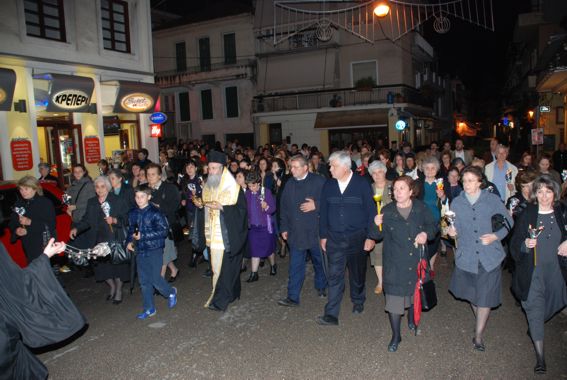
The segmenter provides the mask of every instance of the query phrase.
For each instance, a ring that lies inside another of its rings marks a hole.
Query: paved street
[[[325,300],[317,297],[313,287],[313,276],[311,267],[303,290],[301,308],[280,307],[275,302],[286,293],[288,259],[280,259],[278,276],[270,278],[268,265],[260,270],[260,281],[250,284],[243,282],[242,297],[223,314],[202,308],[210,290],[210,280],[200,277],[206,265],[202,264],[196,269],[187,268],[188,254],[181,253],[179,261],[181,272],[176,284],[179,294],[179,303],[175,309],[168,311],[165,298],[157,299],[158,314],[147,321],[138,321],[135,316],[141,309],[141,296],[138,288],[117,307],[105,301],[107,287],[103,284],[95,284],[92,278],[84,279],[79,271],[65,274],[67,290],[87,319],[89,326],[84,334],[61,348],[41,354],[40,359],[46,363],[52,379],[349,379],[437,379],[448,378],[471,379],[519,379],[532,378],[535,359],[524,315],[505,288],[504,304],[492,314],[485,339],[487,350],[483,353],[473,351],[471,340],[474,322],[469,306],[465,303],[454,300],[447,290],[452,267],[452,258],[439,258],[437,279],[439,306],[422,316],[421,335],[411,337],[404,322],[400,347],[397,353],[388,353],[386,347],[391,336],[383,297],[374,295],[375,278],[371,267],[368,272],[367,301],[363,315],[352,315],[348,296],[343,301],[339,327],[323,327],[315,324],[315,317],[322,313]],[[567,317],[561,313],[546,325],[547,379],[567,379]],[[507,289],[511,277],[506,273],[504,281]]]

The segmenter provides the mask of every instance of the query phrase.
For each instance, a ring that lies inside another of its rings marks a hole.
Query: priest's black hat
[[[213,162],[214,163],[219,163],[223,165],[226,165],[227,161],[227,157],[224,153],[213,150],[211,150],[208,154],[207,158],[209,163]]]

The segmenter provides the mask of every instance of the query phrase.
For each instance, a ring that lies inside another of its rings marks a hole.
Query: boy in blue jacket
[[[173,308],[177,302],[177,289],[169,285],[161,275],[164,247],[169,227],[165,215],[161,213],[159,209],[150,203],[152,189],[144,184],[135,188],[135,200],[138,207],[133,209],[129,213],[129,229],[127,239],[127,250],[136,251],[137,270],[143,298],[143,312],[137,315],[138,319],[144,320],[155,315],[156,311],[153,298],[154,288],[163,296],[168,298],[168,308]]]

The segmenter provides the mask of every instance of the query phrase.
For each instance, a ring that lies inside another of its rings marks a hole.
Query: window
[[[207,90],[202,90],[201,93],[201,98],[202,118],[204,120],[213,119],[212,93],[213,92],[209,89]]]
[[[177,72],[183,72],[187,70],[186,53],[186,46],[185,42],[179,42],[181,43],[176,43],[176,68]]]
[[[105,49],[129,53],[130,51],[129,20],[128,9],[128,2],[117,0],[101,0],[102,29],[103,35],[103,45]]]
[[[235,64],[236,62],[236,49],[235,34],[233,33],[227,33],[229,34],[224,34],[224,63],[227,64]]]
[[[201,71],[210,71],[211,69],[210,45],[208,37],[204,37],[199,39],[199,53],[200,65]]]
[[[47,39],[65,42],[66,38],[63,0],[24,0],[24,6],[25,18],[27,35]]]
[[[354,62],[351,64],[352,70],[352,85],[356,86],[357,81],[368,77],[372,78],[375,84],[379,83],[378,82],[377,73],[377,65],[376,61],[366,61],[362,62]]]
[[[227,118],[237,118],[239,115],[238,105],[237,88],[236,86],[230,87],[225,88],[226,115]]]
[[[189,93],[187,92],[182,92],[178,95],[179,99],[180,119],[180,121],[190,121],[190,112],[189,97]]]

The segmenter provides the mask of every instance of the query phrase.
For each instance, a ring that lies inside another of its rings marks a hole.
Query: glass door
[[[82,163],[81,150],[81,138],[80,125],[72,125],[62,126],[61,125],[54,127],[51,131],[51,152],[53,152],[53,157],[58,169],[58,175],[60,186],[65,188],[71,184],[72,167],[78,163]]]

